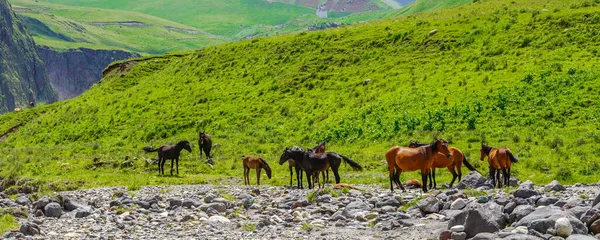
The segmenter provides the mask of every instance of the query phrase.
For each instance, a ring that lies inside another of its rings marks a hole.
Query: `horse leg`
[[[428,175],[427,170],[426,168],[423,172],[423,170],[421,171],[422,183],[423,183],[422,186],[423,193],[426,193],[427,191],[427,185]]]
[[[247,172],[248,171],[245,165],[244,167],[244,174],[243,172],[244,176],[244,185],[247,185],[247,177],[248,179]]]
[[[457,173],[455,171],[453,166],[449,166],[448,169],[451,173],[453,177],[451,182],[449,186],[451,189],[453,185],[453,184],[457,177]],[[459,183],[460,181],[460,175],[458,175],[459,177]]]
[[[501,169],[496,169],[496,183],[497,181],[498,188],[502,188],[502,182],[500,176],[501,178],[500,173],[501,175]]]
[[[289,166],[290,176],[290,187],[294,186],[291,184],[293,184],[292,179],[293,177],[292,166]]]
[[[172,177],[173,174],[174,160],[175,159],[171,159],[171,167],[170,174]]]
[[[502,168],[503,174],[503,178],[504,186],[507,187],[508,187],[507,168]]]
[[[326,182],[329,182],[329,169],[327,169],[326,172]]]
[[[260,185],[260,174],[261,168],[257,168],[256,170],[257,176],[257,185]]]
[[[510,172],[511,168],[509,168],[511,167],[507,168],[507,181],[506,185],[509,186],[510,178],[511,173]]]
[[[178,167],[178,163],[179,157],[175,159],[177,160],[175,161],[176,163],[176,167],[177,175],[179,175]]]

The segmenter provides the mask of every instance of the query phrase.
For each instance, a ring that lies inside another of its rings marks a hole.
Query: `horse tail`
[[[513,155],[511,151],[507,149],[506,152],[509,157],[511,162],[513,163],[517,163],[518,161],[518,155],[516,156]]]
[[[144,149],[143,150],[147,153],[154,152],[158,151],[158,148],[155,149],[151,147],[147,146],[142,148]]]
[[[348,158],[347,157],[340,154],[338,155],[341,156],[345,162],[351,166],[354,170],[363,170],[362,166],[361,166],[356,162]]]
[[[477,171],[467,160],[465,156],[463,154],[463,162],[466,167],[471,171]]]

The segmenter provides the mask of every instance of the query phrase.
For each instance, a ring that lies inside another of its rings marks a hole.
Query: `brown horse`
[[[314,180],[318,180],[318,171],[324,171],[329,168],[331,168],[334,174],[336,180],[336,184],[340,184],[340,177],[338,171],[341,164],[342,160],[351,166],[354,170],[362,170],[362,168],[359,164],[348,158],[340,154],[334,152],[318,153],[317,153],[311,149],[305,151],[303,158],[300,165],[305,172],[307,177],[309,188],[310,190],[314,185]]]
[[[293,175],[292,168],[294,168],[296,172],[297,180],[297,187],[302,190],[302,168],[300,164],[303,158],[304,153],[303,149],[297,146],[293,146],[293,147],[285,149],[280,157],[279,163],[281,166],[284,162],[288,161],[289,165],[290,177],[290,186],[292,186],[292,181]]]
[[[316,153],[325,153],[325,146],[326,142],[321,142],[316,146],[311,149]],[[323,178],[325,182],[328,182],[329,180],[329,176],[328,171],[329,173],[329,168],[328,168],[323,171],[321,171],[322,175]]]
[[[427,177],[430,171],[434,158],[438,152],[444,154],[446,158],[450,158],[452,156],[448,149],[446,141],[441,139],[433,141],[431,144],[415,148],[395,146],[389,149],[386,153],[386,160],[389,168],[390,188],[393,192],[393,183],[396,182],[402,190],[405,190],[399,180],[402,171],[413,171],[420,170],[422,179],[423,187],[422,185],[423,192],[427,192]]]
[[[211,136],[202,131],[200,132],[199,133],[199,137],[198,144],[200,153],[200,157],[202,157],[202,152],[203,150],[205,154],[207,158],[207,159],[211,159],[212,157],[210,154],[211,149],[212,145],[212,141]]]
[[[189,141],[181,141],[174,145],[163,145],[160,147],[155,149],[151,147],[144,147],[143,150],[148,153],[149,152],[153,152],[157,151],[159,159],[158,165],[159,169],[159,173],[164,174],[164,165],[167,159],[171,159],[171,170],[170,174],[173,175],[173,161],[175,160],[177,172],[179,175],[178,168],[178,163],[181,150],[185,149],[191,153],[192,151]]]
[[[437,168],[446,168],[449,170],[453,177],[449,187],[452,188],[452,186],[457,177],[460,183],[462,176],[462,164],[464,163],[467,168],[471,171],[477,171],[467,160],[463,152],[458,149],[454,147],[450,147],[448,151],[452,154],[452,158],[446,158],[443,154],[439,153],[435,156],[432,164],[431,173],[429,176],[429,188],[437,188],[436,176],[435,173]],[[426,145],[428,144],[411,141],[408,147],[414,148]]]
[[[494,187],[502,188],[502,184],[500,181],[500,171],[502,170],[504,181],[504,185],[508,186],[509,181],[510,177],[510,173],[511,163],[518,163],[518,157],[515,157],[509,149],[505,147],[497,148],[492,147],[482,143],[482,146],[480,150],[481,155],[480,160],[484,160],[487,155],[488,158],[490,177],[492,179]]]
[[[271,169],[265,160],[262,159],[262,158],[250,156],[242,156],[243,161],[244,173],[244,181],[245,185],[250,185],[249,175],[250,169],[256,169],[257,177],[257,185],[260,185],[260,173],[261,169],[265,169],[268,178],[271,179]]]

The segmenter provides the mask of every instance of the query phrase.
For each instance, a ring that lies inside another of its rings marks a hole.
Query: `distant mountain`
[[[0,113],[4,113],[19,108],[25,108],[30,103],[42,102],[51,103],[57,100],[57,94],[55,90],[51,85],[44,66],[37,53],[33,39],[27,32],[24,25],[11,9],[11,7],[7,0],[0,0],[0,108]]]

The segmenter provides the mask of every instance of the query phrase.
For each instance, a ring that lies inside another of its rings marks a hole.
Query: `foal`
[[[171,159],[171,170],[170,174],[173,175],[173,161],[175,160],[177,172],[179,175],[178,168],[178,163],[181,150],[185,149],[191,153],[192,151],[191,147],[189,142],[184,140],[174,145],[163,145],[160,147],[155,149],[151,147],[144,147],[143,150],[148,153],[151,152],[158,152],[159,161],[158,164],[159,169],[159,173],[164,174],[164,165],[167,159]]]
[[[261,169],[265,169],[267,175],[270,180],[271,178],[271,169],[267,163],[267,162],[262,159],[262,158],[250,156],[242,156],[243,161],[244,173],[244,184],[246,185],[250,185],[249,174],[251,168],[256,169],[257,177],[257,185],[260,185],[260,173]]]

